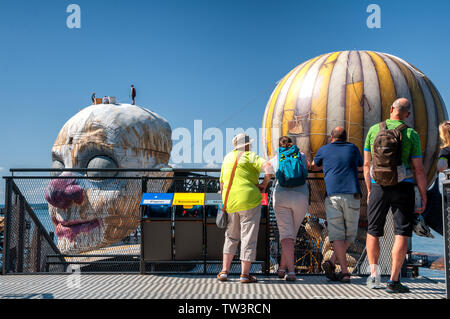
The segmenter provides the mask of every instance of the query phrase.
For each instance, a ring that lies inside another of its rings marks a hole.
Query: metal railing
[[[141,235],[139,203],[143,192],[189,192],[212,193],[219,191],[219,169],[172,169],[168,170],[148,169],[29,169],[11,169],[11,176],[5,176],[6,185],[5,214],[6,228],[3,273],[65,272],[69,265],[79,265],[82,272],[104,272],[135,273],[141,271]],[[295,251],[296,271],[305,274],[322,274],[321,263],[330,256],[332,249],[327,236],[324,199],[325,187],[321,174],[311,174],[307,181],[310,193],[308,214],[297,236]],[[58,214],[64,213],[64,209],[57,209],[46,202],[45,194],[57,181],[75,179],[88,198],[89,208],[80,203],[72,213],[89,220],[97,216],[105,227],[104,231],[81,240],[70,241],[70,234],[58,221]],[[357,238],[348,251],[348,262],[350,271],[364,275],[365,249],[365,233],[367,225],[366,208],[366,193],[365,182],[361,179],[362,196],[360,224]],[[269,192],[269,210],[268,229],[270,258],[268,268],[271,273],[275,273],[278,267],[281,251],[276,221]],[[205,273],[204,259],[192,264],[169,262],[154,263],[153,270]],[[40,244],[39,267],[28,267],[30,255],[36,255]],[[207,260],[217,267],[208,267],[206,273],[216,273],[221,260]],[[101,176],[101,173],[112,173],[117,172],[115,177]],[[390,242],[385,242],[386,251],[390,253]],[[26,220],[34,224],[28,230]],[[255,272],[264,271],[263,267],[258,267]],[[73,175],[60,175],[64,172],[68,172]],[[231,271],[238,271],[238,265]],[[23,218],[21,211],[28,217]],[[95,171],[95,176],[89,175]]]
[[[445,178],[442,183],[442,212],[443,228],[444,250],[444,261],[445,271],[446,291],[446,295],[447,299],[450,299],[450,170],[445,170]]]
[[[66,266],[59,250],[32,209],[19,189],[12,180],[6,179],[5,221],[3,251],[3,274],[12,273],[26,273],[50,271],[55,272],[65,272]],[[54,258],[64,262],[57,266],[49,268],[46,263],[47,259],[50,254],[54,254]]]

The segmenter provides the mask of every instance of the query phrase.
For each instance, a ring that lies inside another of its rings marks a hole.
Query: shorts
[[[296,192],[280,190],[276,188],[274,195],[274,208],[277,225],[279,232],[279,237],[280,241],[288,238],[296,240],[298,231],[305,217],[308,207],[308,200],[307,187],[305,192]]]
[[[381,186],[377,184],[372,184],[368,206],[368,233],[373,236],[380,237],[384,235],[384,228],[387,215],[390,209],[392,209],[394,225],[394,234],[404,236],[411,237],[412,235],[413,224],[415,208],[415,192],[413,183],[406,182],[402,182],[392,186]]]
[[[358,223],[360,215],[360,198],[359,194],[336,194],[326,197],[325,202],[327,221],[328,234],[330,242],[337,240],[343,240],[351,243],[355,241],[358,229]]]

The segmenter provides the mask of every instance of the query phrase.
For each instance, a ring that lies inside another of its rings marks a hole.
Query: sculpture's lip
[[[54,217],[52,220],[55,226],[56,230],[56,234],[59,238],[63,238],[63,237],[67,238],[72,242],[80,233],[84,233],[89,232],[96,228],[100,226],[100,221],[98,218],[87,220],[81,220],[61,221]]]

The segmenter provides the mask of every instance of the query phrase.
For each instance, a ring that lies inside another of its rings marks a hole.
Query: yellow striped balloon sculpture
[[[411,114],[405,123],[419,132],[425,169],[429,186],[433,182],[436,175],[437,156],[439,151],[439,144],[438,124],[448,118],[443,100],[433,83],[418,69],[402,59],[389,54],[370,51],[343,51],[320,55],[305,62],[296,67],[280,80],[267,103],[262,124],[263,130],[262,144],[264,153],[268,158],[272,158],[277,150],[279,137],[285,135],[293,137],[299,147],[307,156],[310,161],[321,146],[327,143],[330,132],[335,126],[343,126],[347,129],[348,140],[356,145],[363,155],[364,140],[369,128],[374,124],[389,118],[390,108],[395,98],[406,97],[411,103]]]

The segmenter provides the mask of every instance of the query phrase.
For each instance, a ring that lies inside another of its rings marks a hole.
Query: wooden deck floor
[[[383,289],[377,290],[371,290],[365,287],[366,277],[352,277],[351,284],[346,284],[331,282],[324,276],[300,276],[297,282],[286,282],[273,276],[258,276],[259,282],[254,284],[241,284],[238,280],[238,276],[231,276],[227,283],[218,282],[215,276],[207,275],[149,275],[127,274],[121,275],[83,274],[77,275],[12,275],[0,276],[0,299],[288,299],[436,299],[446,299],[445,279],[430,279],[423,277],[403,279],[403,283],[409,286],[411,293],[391,295]],[[383,278],[382,282],[386,282],[387,278]]]

